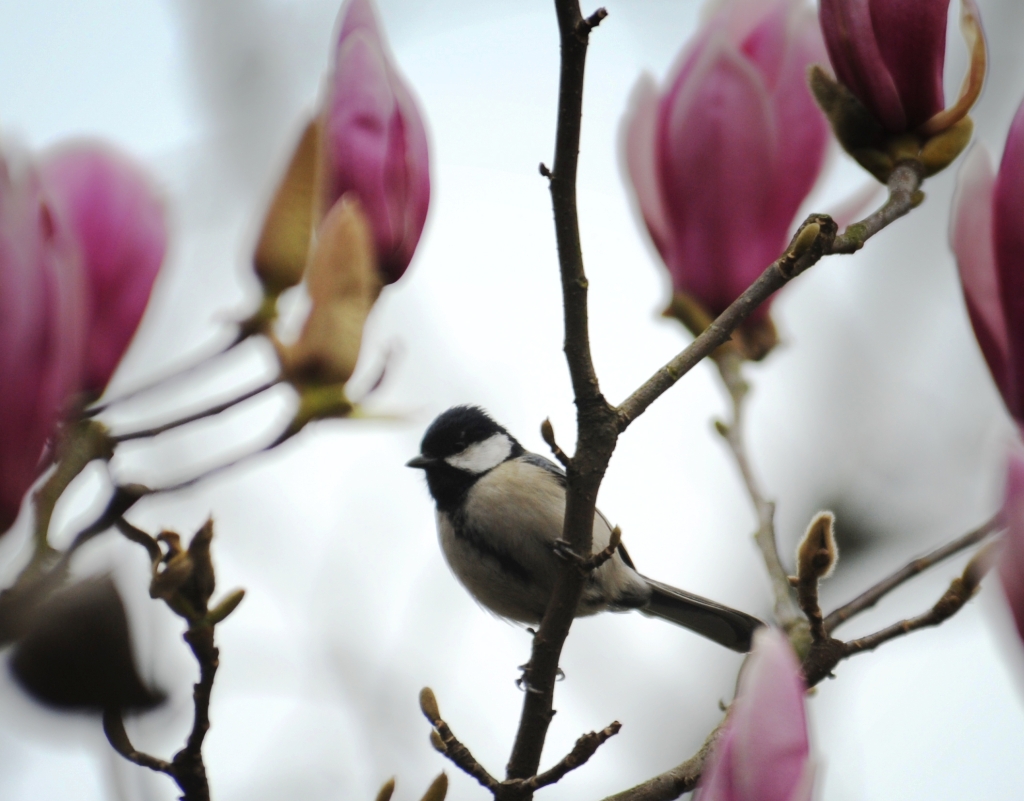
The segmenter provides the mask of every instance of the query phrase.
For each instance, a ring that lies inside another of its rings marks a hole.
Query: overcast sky
[[[455,402],[481,403],[535,451],[540,420],[550,416],[564,447],[571,445],[574,412],[561,349],[558,281],[548,195],[536,165],[551,158],[558,58],[555,20],[548,2],[380,0],[381,12],[397,61],[421,101],[431,137],[433,196],[426,231],[409,274],[383,295],[369,323],[356,390],[388,363],[386,382],[367,404],[378,420],[319,423],[282,448],[184,493],[148,499],[130,514],[139,526],[191,533],[212,512],[220,590],[247,587],[245,603],[218,631],[222,653],[206,754],[217,801],[371,799],[388,776],[398,776],[400,799],[418,798],[436,772],[449,771],[452,800],[481,798],[482,790],[432,751],[415,696],[430,684],[455,732],[495,774],[506,762],[520,706],[516,667],[528,658],[529,636],[479,609],[451,577],[437,547],[431,503],[419,475],[403,468],[432,417]],[[0,132],[9,146],[40,148],[78,134],[110,138],[146,161],[159,177],[173,211],[174,245],[142,329],[112,391],[122,393],[213,351],[256,300],[247,261],[263,207],[294,137],[317,101],[338,6],[321,0],[0,0]],[[823,589],[828,607],[930,546],[951,539],[989,516],[998,504],[1001,463],[1012,431],[970,332],[945,234],[955,169],[927,183],[928,202],[854,257],[827,259],[788,288],[773,307],[784,344],[752,373],[750,435],[755,467],[779,508],[779,531],[786,555],[815,510],[834,507],[851,546],[837,576]],[[821,797],[827,801],[1018,800],[1024,781],[1024,697],[1020,653],[993,583],[951,623],[842,664],[810,701]],[[686,334],[658,316],[669,287],[632,208],[617,162],[618,128],[630,89],[643,69],[662,79],[698,19],[697,0],[608,0],[609,17],[592,37],[580,172],[581,228],[590,279],[595,360],[607,397],[617,402],[687,342]],[[768,585],[751,542],[754,515],[709,421],[725,412],[711,369],[700,368],[657,403],[620,443],[602,490],[600,508],[620,526],[638,567],[656,577],[764,616],[769,610]],[[620,719],[625,727],[585,768],[544,793],[550,799],[603,798],[688,757],[719,718],[718,700],[730,697],[739,657],[653,619],[608,615],[578,623],[566,649],[547,759],[562,755],[579,734]],[[0,797],[11,800],[172,799],[173,785],[114,756],[94,719],[56,716],[25,701],[0,671]],[[81,554],[79,571],[113,570],[127,600],[142,671],[172,694],[167,708],[128,724],[136,745],[167,757],[180,747],[190,711],[190,665],[176,619],[148,598],[142,550],[111,535]],[[272,440],[294,401],[283,391],[215,421],[120,453],[111,468],[117,479],[161,485]],[[1024,6],[1017,0],[979,0],[991,43],[993,74],[975,114],[980,137],[997,155],[1024,87]],[[251,347],[194,379],[125,407],[111,422],[126,425],[257,382],[271,367],[266,349]],[[848,629],[851,637],[924,609],[958,570],[954,564],[916,582]],[[54,520],[57,539],[68,536],[100,501],[110,479],[94,469]],[[830,173],[809,205],[828,211],[865,180],[846,158],[834,153]],[[0,576],[10,576],[24,541],[24,526],[0,542]],[[946,93],[958,87],[964,59],[952,25]]]

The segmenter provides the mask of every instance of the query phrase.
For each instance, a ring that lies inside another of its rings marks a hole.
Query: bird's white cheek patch
[[[481,442],[473,444],[460,453],[445,459],[446,463],[458,469],[476,474],[487,472],[505,461],[512,452],[512,443],[505,434],[498,433]]]

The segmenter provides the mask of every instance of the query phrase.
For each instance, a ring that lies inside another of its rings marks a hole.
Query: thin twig
[[[825,630],[830,634],[839,626],[854,616],[872,607],[886,595],[910,579],[938,563],[980,542],[1000,528],[1000,518],[996,515],[977,528],[950,542],[910,562],[890,576],[879,582],[857,597],[827,615],[824,621]]]
[[[563,450],[558,446],[550,419],[546,418],[541,425],[541,435],[545,442],[549,447],[555,457],[563,466],[568,467],[570,460]]]
[[[280,379],[276,378],[264,383],[257,387],[250,390],[235,398],[194,414],[157,426],[149,428],[112,436],[112,440],[117,443],[143,438],[153,437],[178,427],[209,417],[219,414],[276,386]]]
[[[197,361],[178,370],[156,379],[149,383],[132,390],[124,394],[87,408],[81,413],[85,417],[95,417],[115,405],[129,401],[141,395],[188,376],[217,358],[230,352],[245,339],[235,336],[227,346],[221,348],[216,351],[201,358]]]
[[[442,718],[433,692],[427,687],[420,692],[420,703],[421,711],[433,727],[436,736],[431,738],[435,748],[466,774],[477,780],[480,784],[495,794],[500,784],[475,758],[466,746],[457,739],[446,722]]]
[[[826,215],[811,215],[799,229],[786,252],[774,262],[701,334],[686,348],[650,378],[618,407],[619,431],[623,431],[652,403],[702,360],[727,341],[733,331],[755,309],[776,291],[817,262],[825,255],[855,253],[872,236],[910,211],[920,200],[919,189],[922,179],[923,167],[915,162],[905,162],[896,167],[889,180],[889,197],[883,206],[860,222],[851,224],[841,236],[835,236],[836,224]],[[807,241],[803,231],[815,223],[820,227],[816,239],[798,250],[794,246],[798,243]]]
[[[114,708],[105,710],[102,717],[103,728],[108,741],[117,753],[127,760],[135,764],[151,770],[173,776],[173,767],[171,763],[135,749],[132,745],[125,730],[122,715],[119,709]]]
[[[741,373],[741,360],[738,354],[731,352],[718,354],[715,360],[732,402],[732,419],[728,425],[719,424],[717,428],[730,448],[757,516],[758,524],[755,539],[769,574],[775,598],[774,607],[775,616],[780,625],[788,630],[799,617],[792,595],[788,576],[779,556],[774,523],[775,504],[765,498],[754,475],[744,442],[744,404],[749,388]]]
[[[168,494],[189,488],[208,479],[262,454],[267,453],[285,442],[297,433],[297,430],[288,429],[267,445],[249,453],[245,454],[184,481],[178,483],[155,488],[146,489],[146,494]]]
[[[824,642],[814,644],[803,661],[802,666],[808,686],[813,686],[830,674],[839,662],[856,654],[870,651],[891,640],[921,629],[939,625],[960,611],[976,592],[982,579],[991,566],[993,559],[993,550],[998,543],[993,542],[984,547],[972,557],[960,576],[956,577],[934,606],[921,615],[900,621],[870,635],[844,643],[828,636]]]
[[[695,789],[700,778],[707,760],[721,733],[725,720],[723,720],[708,736],[697,752],[691,757],[675,767],[665,772],[629,789],[608,797],[603,801],[669,801]]]
[[[523,784],[526,789],[535,790],[556,783],[567,774],[586,763],[606,741],[619,732],[622,725],[616,720],[603,730],[582,735],[575,744],[571,752],[550,769],[527,780]]]

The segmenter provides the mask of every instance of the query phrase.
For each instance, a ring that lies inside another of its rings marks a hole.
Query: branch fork
[[[617,720],[601,731],[584,734],[577,741],[571,751],[550,769],[527,778],[510,778],[503,781],[497,780],[473,757],[468,748],[457,739],[446,722],[441,718],[435,695],[430,688],[424,688],[420,694],[421,711],[433,727],[430,737],[432,745],[464,772],[490,791],[498,801],[515,801],[530,798],[537,789],[556,783],[567,774],[586,763],[605,742],[620,731],[621,725]]]

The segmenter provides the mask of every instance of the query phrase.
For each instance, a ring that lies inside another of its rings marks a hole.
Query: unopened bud
[[[802,228],[795,237],[790,249],[790,254],[795,258],[799,258],[810,250],[822,230],[819,223],[810,223]]]
[[[425,686],[420,693],[419,700],[421,711],[431,723],[435,723],[441,720],[439,709],[435,696],[431,688]]]
[[[275,343],[284,374],[293,384],[345,384],[355,369],[366,319],[383,286],[377,270],[371,229],[360,205],[353,195],[345,195],[333,206],[318,229],[317,239],[313,246],[307,273],[307,280],[312,306],[299,340],[292,347]]]
[[[395,788],[395,779],[391,778],[382,786],[376,798],[376,801],[390,801]]]
[[[236,609],[243,599],[245,595],[245,589],[237,589],[226,596],[220,603],[210,610],[205,619],[207,625],[215,625],[221,622],[227,617]]]
[[[444,801],[447,793],[448,785],[448,780],[446,774],[442,772],[432,783],[420,801]]]
[[[306,264],[313,225],[313,213],[315,178],[318,143],[318,126],[315,120],[307,125],[293,153],[286,171],[276,191],[265,218],[254,256],[254,268],[267,294],[274,296],[301,281]]]
[[[556,442],[552,424],[549,418],[547,418],[542,422],[540,430],[542,438],[549,447],[553,449],[556,447]]]
[[[798,577],[801,581],[810,579],[819,580],[828,576],[834,569],[838,556],[833,529],[834,525],[834,515],[826,511],[818,513],[812,521],[798,547],[797,556]]]
[[[436,729],[432,729],[429,737],[431,745],[440,753],[446,753],[447,749],[439,733]]]

